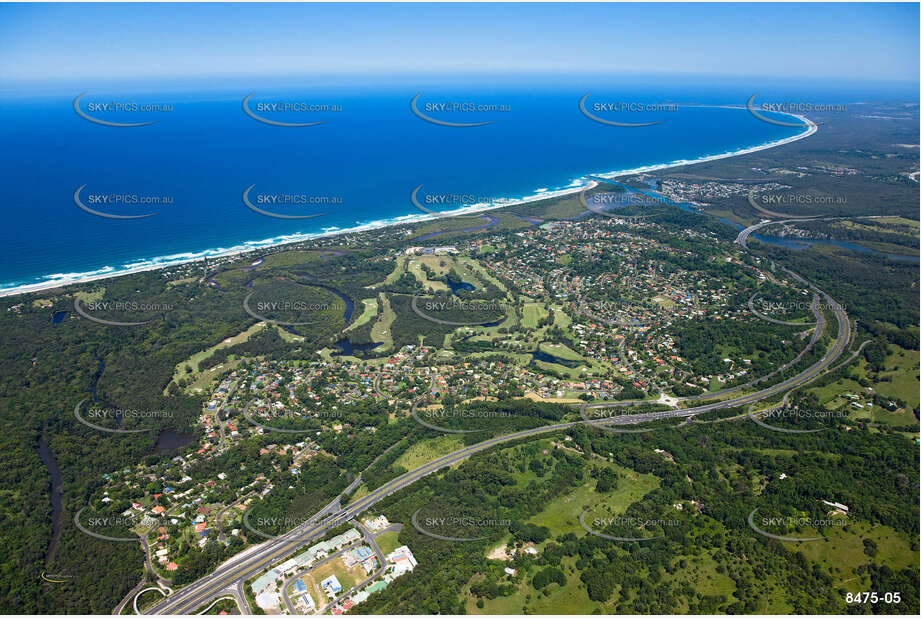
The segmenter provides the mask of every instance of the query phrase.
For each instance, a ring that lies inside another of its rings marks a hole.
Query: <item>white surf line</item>
[[[540,191],[525,197],[505,200],[500,204],[472,205],[434,215],[426,214],[409,214],[348,228],[315,233],[295,234],[258,241],[253,241],[225,250],[205,250],[196,255],[185,258],[174,256],[162,256],[141,260],[148,263],[135,267],[119,268],[107,266],[87,275],[80,273],[61,275],[57,279],[12,287],[0,290],[0,297],[4,297],[43,291],[117,277],[186,265],[209,259],[223,259],[261,250],[346,234],[367,232],[385,228],[434,220],[446,215],[472,214],[541,201],[547,199],[574,194],[595,188],[599,183],[595,181],[579,184],[577,180],[563,188],[550,191]],[[804,116],[798,114],[777,112],[798,119],[808,127],[806,131],[790,137],[735,151],[705,156],[690,160],[682,160],[602,173],[593,173],[589,175],[612,180],[617,178],[741,156],[791,143],[813,135],[818,129],[816,124]],[[747,110],[744,106],[716,105],[695,107]]]

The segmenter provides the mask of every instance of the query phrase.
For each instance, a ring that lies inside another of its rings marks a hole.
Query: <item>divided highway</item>
[[[772,397],[809,382],[830,367],[843,353],[851,338],[851,325],[843,308],[826,294],[794,273],[784,269],[788,274],[810,287],[825,299],[834,312],[838,327],[836,339],[819,361],[795,376],[759,391],[734,398],[685,409],[676,409],[593,420],[584,420],[539,427],[492,438],[446,455],[392,480],[343,508],[328,510],[320,521],[315,518],[281,536],[249,549],[220,566],[215,572],[174,593],[147,611],[151,614],[189,614],[219,596],[242,587],[243,583],[268,567],[300,551],[335,527],[347,522],[388,496],[437,471],[460,462],[475,454],[508,442],[567,429],[578,424],[597,425],[625,425],[676,417],[688,417],[718,409],[741,406]],[[589,408],[610,407],[615,404],[593,404]],[[821,318],[819,328],[823,326]]]

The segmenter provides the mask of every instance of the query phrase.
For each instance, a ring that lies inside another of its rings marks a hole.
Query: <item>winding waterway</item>
[[[806,249],[814,245],[827,245],[862,253],[880,256],[896,261],[919,262],[919,256],[886,253],[848,241],[833,239],[794,238],[757,234],[751,234],[754,238],[766,244],[794,250]],[[606,183],[619,186],[631,193],[643,195],[679,208],[684,211],[702,214],[701,210],[688,203],[671,200],[655,191],[645,191],[633,188],[612,180],[605,180]],[[746,227],[729,219],[718,217],[720,221],[736,229],[742,230]],[[646,183],[657,187],[657,181]]]
[[[48,470],[51,483],[50,497],[51,501],[52,531],[52,537],[46,552],[45,565],[51,564],[54,560],[60,539],[62,524],[63,501],[62,496],[62,476],[61,471],[48,445],[46,438],[43,434],[39,439],[38,446],[40,458]]]

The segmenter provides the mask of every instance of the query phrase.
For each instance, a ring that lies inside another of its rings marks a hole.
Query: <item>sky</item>
[[[68,79],[140,79],[357,73],[472,72],[587,72],[704,75],[726,75],[917,82],[919,73],[919,4],[723,4],[326,4],[105,4],[0,4],[0,82],[52,82]]]

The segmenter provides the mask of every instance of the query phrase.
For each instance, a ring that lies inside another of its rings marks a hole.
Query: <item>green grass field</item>
[[[515,593],[507,597],[499,597],[489,600],[484,600],[484,608],[476,607],[476,597],[469,595],[467,599],[466,612],[473,615],[488,614],[519,614],[523,613],[544,615],[565,614],[588,614],[601,607],[601,604],[591,601],[584,586],[578,582],[578,572],[575,568],[576,557],[566,557],[561,562],[560,566],[567,578],[567,586],[563,587],[553,583],[540,591],[535,590],[527,580],[520,583]],[[612,600],[617,601],[616,593]]]
[[[894,396],[904,400],[911,406],[915,407],[919,406],[919,352],[915,350],[904,350],[891,344],[892,355],[887,356],[884,365],[884,370],[877,378],[887,378],[891,381],[879,381],[873,386],[881,396]]]
[[[872,526],[863,522],[859,522],[845,527],[832,527],[826,531],[827,540],[788,545],[799,545],[795,548],[808,559],[817,563],[834,579],[835,585],[852,592],[869,590],[870,581],[866,574],[857,574],[857,569],[863,565],[873,563],[879,566],[884,564],[895,571],[911,565],[917,566],[921,557],[917,550],[911,550],[908,539],[889,527],[880,525]],[[864,551],[863,539],[870,539],[876,543],[879,552],[871,559]]]
[[[353,493],[351,497],[351,501],[353,502],[369,494],[369,490],[367,486],[363,483],[358,486],[358,487]]]
[[[265,328],[266,322],[258,322],[246,330],[213,346],[194,354],[186,360],[178,364],[174,370],[173,381],[177,381],[181,378],[188,376],[193,378],[193,381],[186,390],[188,393],[201,392],[217,377],[227,369],[230,363],[236,364],[236,361],[228,361],[222,368],[213,367],[203,373],[198,369],[201,361],[212,356],[217,350],[239,344],[246,341],[254,334]],[[192,369],[191,373],[187,373],[187,368]]]
[[[371,341],[383,343],[379,351],[391,350],[393,346],[391,327],[396,317],[388,298],[382,292],[379,296],[379,307],[378,318],[371,329]]]
[[[689,583],[700,595],[724,596],[730,602],[736,589],[735,582],[726,574],[717,572],[717,564],[710,553],[702,553],[696,556],[676,557],[674,563],[678,563],[681,559],[685,559],[685,569],[679,569],[670,577],[673,581]],[[676,613],[684,613],[689,609],[685,608],[676,609]]]
[[[565,360],[584,360],[582,356],[570,348],[565,345],[542,342],[539,347],[541,351]]]
[[[910,407],[917,407],[919,403],[919,352],[901,349],[896,346],[890,346],[892,353],[887,356],[883,365],[883,371],[872,377],[867,376],[868,367],[866,362],[862,357],[852,363],[852,368],[857,376],[866,378],[872,382],[874,391],[883,397],[895,397],[907,402]],[[820,403],[830,409],[848,410],[848,417],[854,420],[870,421],[898,426],[914,425],[915,421],[911,411],[893,412],[874,405],[870,408],[859,409],[851,405],[852,400],[847,398],[845,394],[859,395],[861,403],[865,405],[869,398],[864,388],[857,381],[847,378],[843,378],[824,386],[810,389],[810,392],[816,395]]]
[[[568,314],[566,314],[560,306],[553,306],[552,309],[554,313],[554,325],[564,330],[569,328],[572,324],[572,320]]]
[[[357,328],[366,324],[376,317],[378,313],[378,302],[377,298],[370,298],[361,300],[364,306],[362,314],[350,325],[342,332],[345,332]]]
[[[606,494],[600,494],[595,491],[595,481],[591,480],[567,494],[560,496],[548,503],[540,513],[531,518],[529,522],[548,527],[554,537],[571,532],[580,537],[588,533],[579,524],[579,517],[585,508],[590,508],[590,516],[605,516],[623,513],[629,505],[639,500],[648,493],[659,486],[659,479],[653,475],[643,474],[612,464],[597,459],[596,465],[611,467],[621,476],[617,489]]]
[[[149,590],[144,592],[137,597],[137,604],[139,609],[143,610],[157,603],[165,598],[163,594],[158,592],[155,590]],[[134,608],[130,602],[128,606]]]
[[[312,570],[301,578],[307,586],[319,608],[326,604],[327,598],[320,588],[320,583],[331,575],[335,575],[342,587],[342,592],[348,591],[363,579],[363,569],[358,564],[351,569],[346,569],[340,557],[336,558]]]
[[[399,532],[384,532],[375,536],[375,539],[380,548],[385,555],[389,554],[401,545],[398,540]]]
[[[407,256],[396,256],[394,267],[391,273],[381,282],[366,287],[372,290],[395,283],[406,271],[406,266]]]
[[[423,440],[413,445],[397,458],[393,465],[402,467],[409,471],[413,470],[439,457],[446,455],[463,447],[463,442],[459,437],[446,435],[430,439]]]
[[[417,257],[411,258],[407,265],[407,269],[427,290],[435,292],[443,292],[449,289],[446,283],[442,281],[429,279],[422,268],[422,264],[425,263],[436,272],[434,276],[443,275],[448,270],[439,266],[437,261],[434,261],[428,258],[433,256],[426,257]]]
[[[540,303],[525,303],[522,312],[522,326],[526,328],[536,329],[539,321],[547,316],[548,312],[544,306]]]
[[[656,296],[652,298],[653,302],[659,305],[668,310],[674,309],[676,303],[672,300],[666,297],[662,296]]]
[[[215,351],[245,342],[249,337],[263,329],[267,323],[264,322],[257,322],[247,329],[238,334],[193,355],[188,359],[177,366],[174,373],[174,379],[188,375],[185,371],[185,367],[191,367],[193,376],[199,374],[199,363],[203,360],[213,355]]]
[[[565,556],[560,565],[567,579],[567,587],[551,584],[539,592],[530,585],[530,578],[534,575],[524,577],[512,595],[484,601],[483,608],[476,607],[476,597],[468,593],[465,610],[470,614],[588,614],[598,610],[604,613],[612,613],[619,599],[617,592],[604,604],[593,602],[588,597],[586,588],[579,580],[579,572],[575,566],[578,558]],[[659,485],[659,479],[652,475],[642,474],[598,459],[593,465],[612,467],[622,476],[618,489],[606,494],[599,494],[594,491],[595,482],[591,481],[547,503],[541,512],[529,519],[530,523],[546,526],[556,536],[572,532],[580,536],[587,534],[580,526],[578,518],[584,508],[591,505],[617,513],[623,512],[629,505],[640,499]],[[527,470],[515,473],[518,486],[525,486],[536,478],[533,472]],[[709,587],[722,590],[728,589],[733,581],[724,575],[729,585],[722,579],[714,578]],[[548,449],[554,448],[549,441],[540,441]],[[714,567],[703,565],[712,571]]]
[[[456,261],[466,266],[475,276],[475,277],[481,281],[487,281],[496,287],[504,293],[508,295],[508,291],[504,284],[490,274],[486,270],[479,261],[466,257],[460,257],[455,259]]]

